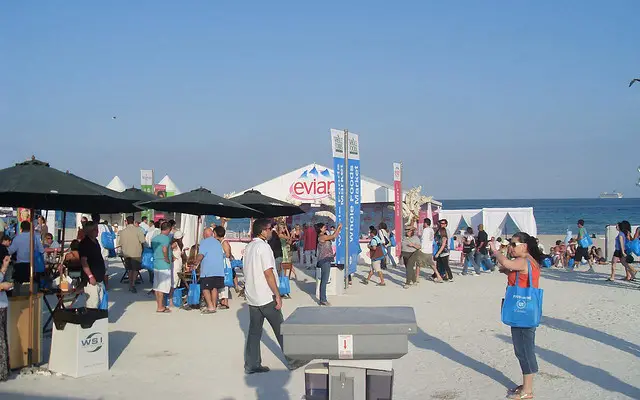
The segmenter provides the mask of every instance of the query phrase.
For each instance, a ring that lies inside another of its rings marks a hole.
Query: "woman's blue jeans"
[[[331,260],[321,260],[317,263],[321,271],[320,290],[320,302],[328,302],[326,294],[327,290],[327,285],[329,280],[331,268]]]

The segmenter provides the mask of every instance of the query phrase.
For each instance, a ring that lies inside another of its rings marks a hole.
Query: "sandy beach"
[[[204,316],[197,311],[174,310],[173,314],[155,314],[151,297],[145,293],[131,294],[118,281],[123,268],[114,261],[111,268],[110,313],[110,372],[78,379],[56,376],[18,376],[0,385],[0,397],[4,399],[125,399],[142,398],[175,399],[205,398],[231,400],[248,399],[301,399],[304,394],[304,368],[291,372],[284,367],[280,349],[266,323],[262,350],[263,364],[272,368],[271,373],[247,376],[243,372],[244,333],[248,326],[248,311],[245,302],[235,297],[231,302],[231,309]],[[401,289],[405,271],[399,268],[387,270],[388,287],[364,286],[356,281],[346,296],[329,298],[334,306],[408,305],[414,307],[420,332],[410,337],[409,354],[394,362],[395,374],[394,399],[500,399],[521,377],[511,343],[509,328],[500,322],[499,309],[505,286],[505,276],[499,273],[459,277],[452,283],[436,284],[423,280],[416,288]],[[537,353],[540,370],[535,383],[536,399],[640,399],[639,367],[640,339],[638,335],[640,295],[637,286],[623,282],[604,282],[607,267],[596,266],[596,274],[545,269],[540,285],[545,289],[544,320],[537,332]],[[313,305],[314,279],[298,268],[298,281],[292,284],[292,299],[284,301],[285,317],[299,306]],[[359,266],[359,276],[367,269]]]

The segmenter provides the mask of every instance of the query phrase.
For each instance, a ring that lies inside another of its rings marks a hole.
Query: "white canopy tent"
[[[176,186],[172,179],[167,175],[165,175],[165,177],[157,184],[164,185],[165,185],[166,189],[166,192],[171,193],[175,194],[173,195],[181,194],[181,193],[180,189]]]
[[[439,214],[439,219],[447,219],[448,223],[447,232],[451,238],[457,231],[461,221],[464,220],[466,224],[475,230],[479,224],[483,224],[485,232],[491,237],[502,236],[508,215],[513,221],[519,230],[525,232],[532,236],[537,236],[537,227],[534,215],[533,208],[487,208],[472,210],[441,210]]]
[[[127,187],[126,186],[119,176],[115,176],[109,183],[106,187],[109,189],[119,192],[121,192],[125,191]]]

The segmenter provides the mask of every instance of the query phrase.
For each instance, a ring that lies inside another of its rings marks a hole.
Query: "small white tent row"
[[[447,219],[448,224],[447,232],[451,238],[456,233],[462,220],[476,231],[478,225],[482,224],[489,237],[497,237],[503,234],[508,215],[513,221],[519,230],[527,233],[532,236],[537,236],[537,227],[534,215],[533,208],[487,208],[471,210],[441,210],[439,213],[439,219]]]

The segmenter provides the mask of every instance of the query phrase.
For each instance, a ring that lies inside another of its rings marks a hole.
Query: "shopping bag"
[[[575,260],[574,258],[570,258],[568,262],[568,268],[573,268],[575,264]]]
[[[223,264],[225,264],[224,271],[224,283],[226,287],[234,287],[233,274],[233,270],[230,265],[229,261],[226,257]]]
[[[640,256],[640,238],[636,238],[636,239],[629,241],[625,244],[625,249],[627,254],[632,253],[636,255],[636,256]]]
[[[552,262],[551,258],[547,257],[543,260],[542,264],[544,268],[550,268],[552,266]]]
[[[198,306],[200,303],[200,286],[197,282],[197,277],[195,269],[192,272],[192,281],[189,285],[188,291],[187,302],[189,305],[193,305]]]
[[[183,303],[183,292],[184,288],[175,288],[173,292],[173,303],[175,307],[182,307]]]
[[[143,250],[141,262],[142,267],[148,270],[152,270],[153,268],[153,263],[154,259],[153,254],[153,250],[149,247],[144,247]]]
[[[519,273],[516,273],[516,285],[507,287],[505,296],[502,307],[501,318],[503,323],[512,327],[525,328],[532,328],[538,326],[542,315],[543,293],[542,289],[532,287],[532,274],[530,262],[528,260],[528,287],[522,288],[518,286]]]
[[[96,283],[102,287],[100,300],[98,305],[98,309],[104,310],[108,310],[108,293],[106,287],[103,283]]]
[[[585,230],[583,238],[578,242],[580,246],[584,248],[589,248],[592,244],[593,246],[593,242],[591,238],[588,234],[586,230]]]
[[[291,291],[290,286],[290,282],[289,277],[285,276],[284,271],[280,273],[279,281],[279,285],[278,283],[279,291],[281,296],[288,295],[289,295]]]

